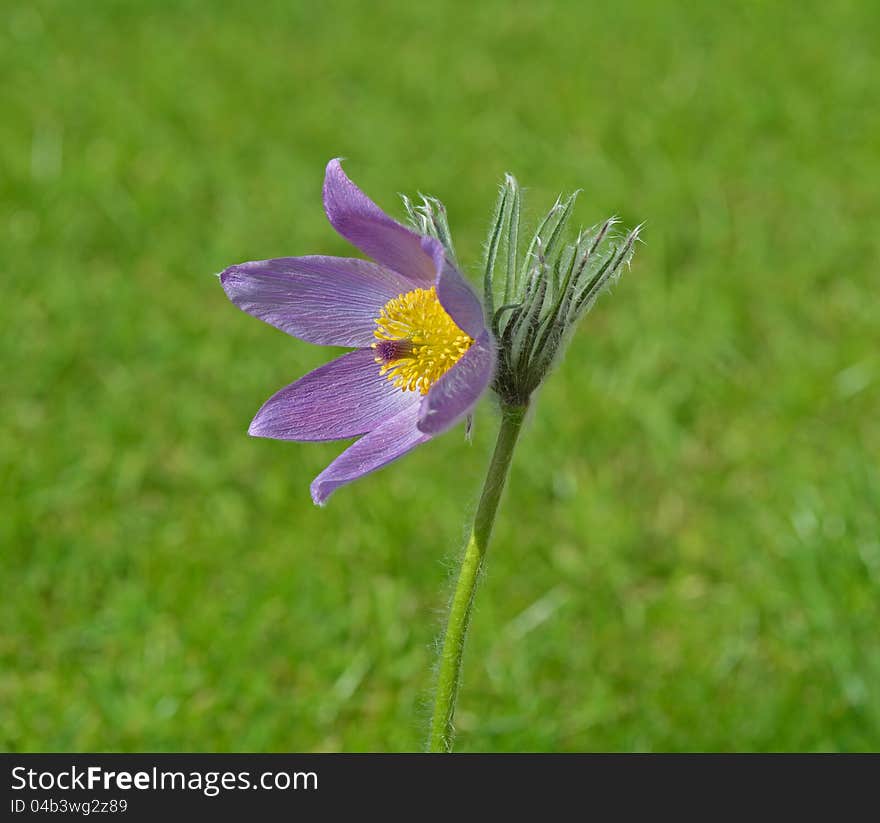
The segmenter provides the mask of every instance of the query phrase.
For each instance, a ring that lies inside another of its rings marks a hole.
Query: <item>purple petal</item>
[[[319,505],[323,505],[332,493],[338,488],[384,466],[400,457],[432,437],[417,430],[416,424],[419,403],[415,403],[382,426],[371,431],[347,449],[328,466],[311,484],[312,500]]]
[[[324,208],[330,222],[338,233],[370,257],[420,285],[428,285],[434,282],[437,273],[431,255],[426,253],[421,244],[422,238],[388,216],[351,181],[342,170],[339,159],[334,159],[327,165],[323,190]]]
[[[491,381],[496,361],[495,343],[488,331],[484,331],[475,341],[461,359],[433,385],[420,404],[420,411],[417,425],[420,431],[433,436],[445,430],[470,412]]]
[[[481,304],[471,288],[457,268],[447,260],[441,244],[431,238],[423,238],[423,247],[434,259],[437,273],[435,281],[437,296],[441,304],[459,328],[476,340],[486,328]]]
[[[318,368],[275,394],[261,408],[250,425],[249,435],[287,440],[312,441],[341,439],[361,435],[386,423],[403,410],[418,405],[418,395],[402,391],[379,373],[381,367],[374,361],[375,351],[367,348],[348,353]]]
[[[230,300],[244,311],[302,340],[319,344],[360,347],[371,345],[374,339],[375,320],[381,308],[392,298],[411,289],[412,284],[393,271],[371,262],[357,259],[315,256],[249,262],[230,267],[220,275],[221,282]]]

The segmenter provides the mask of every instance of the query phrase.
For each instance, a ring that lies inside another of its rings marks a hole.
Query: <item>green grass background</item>
[[[226,299],[213,273],[242,260],[309,253],[351,254],[323,218],[319,194],[325,161],[341,154],[352,177],[391,213],[402,214],[397,192],[436,194],[448,205],[460,257],[475,278],[498,181],[509,170],[526,186],[533,218],[562,190],[583,187],[576,220],[589,225],[612,213],[647,225],[633,268],[588,317],[537,402],[519,449],[476,608],[458,713],[459,750],[863,750],[880,748],[880,376],[878,294],[880,5],[872,2],[688,3],[635,2],[78,2],[4,2],[0,25],[0,312],[2,424],[0,428],[0,744],[6,750],[418,750],[425,739],[435,646],[455,564],[498,422],[490,402],[481,409],[472,446],[455,431],[314,508],[307,485],[343,444],[291,444],[247,438],[248,420],[267,396],[335,353],[298,342],[238,311]]]

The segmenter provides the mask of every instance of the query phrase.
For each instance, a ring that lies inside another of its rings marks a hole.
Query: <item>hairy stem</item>
[[[439,662],[439,670],[429,742],[429,752],[448,752],[452,750],[454,715],[465,641],[477,584],[502,493],[510,467],[513,453],[524,419],[526,407],[501,403],[502,418],[494,451],[484,484],[453,596]]]

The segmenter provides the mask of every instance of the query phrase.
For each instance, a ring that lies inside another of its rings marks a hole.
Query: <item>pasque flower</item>
[[[337,159],[327,165],[323,194],[326,213],[334,229],[374,260],[314,256],[253,262],[230,267],[220,275],[228,297],[243,310],[305,341],[355,348],[273,395],[250,423],[251,435],[308,442],[361,436],[312,482],[312,500],[322,505],[336,488],[385,465],[466,417],[489,386],[497,397],[500,419],[497,439],[476,510],[451,602],[437,669],[437,683],[428,745],[431,751],[451,751],[463,653],[476,589],[514,451],[528,409],[579,322],[631,261],[641,226],[620,237],[614,230],[617,220],[612,217],[567,241],[566,232],[577,194],[556,201],[537,226],[521,254],[521,191],[514,177],[507,175],[500,190],[485,249],[482,306],[459,272],[445,210],[437,198],[423,197],[421,206],[403,198],[414,231],[389,218],[345,176]]]
[[[294,441],[320,441],[360,437],[312,481],[311,492],[314,502],[321,505],[339,487],[384,466],[442,432],[469,414],[492,380],[496,363],[495,341],[485,321],[481,305],[438,238],[416,233],[389,217],[345,175],[337,158],[327,165],[323,189],[324,210],[334,229],[373,260],[324,256],[290,257],[244,263],[229,267],[219,277],[229,299],[242,310],[306,342],[354,348],[277,392],[260,409],[249,427],[250,435]]]

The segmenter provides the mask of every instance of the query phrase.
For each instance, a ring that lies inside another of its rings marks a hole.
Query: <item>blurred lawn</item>
[[[470,636],[458,725],[461,750],[880,749],[880,361],[878,335],[880,5],[870,2],[740,3],[362,3],[6,2],[0,24],[0,214],[3,425],[0,429],[0,747],[15,750],[396,750],[422,747],[435,643],[457,553],[494,436],[495,414],[487,402],[470,447],[457,431],[336,495],[324,511],[311,506],[307,483],[342,447],[250,440],[245,427],[265,397],[333,354],[293,340],[229,305],[213,273],[241,260],[302,253],[351,253],[323,219],[319,193],[325,161],[342,154],[354,179],[398,216],[397,192],[427,191],[447,202],[460,254],[475,274],[497,182],[510,169],[528,188],[533,216],[562,189],[585,188],[577,219],[589,224],[613,213],[648,226],[633,269],[589,317],[539,401],[518,453]]]

